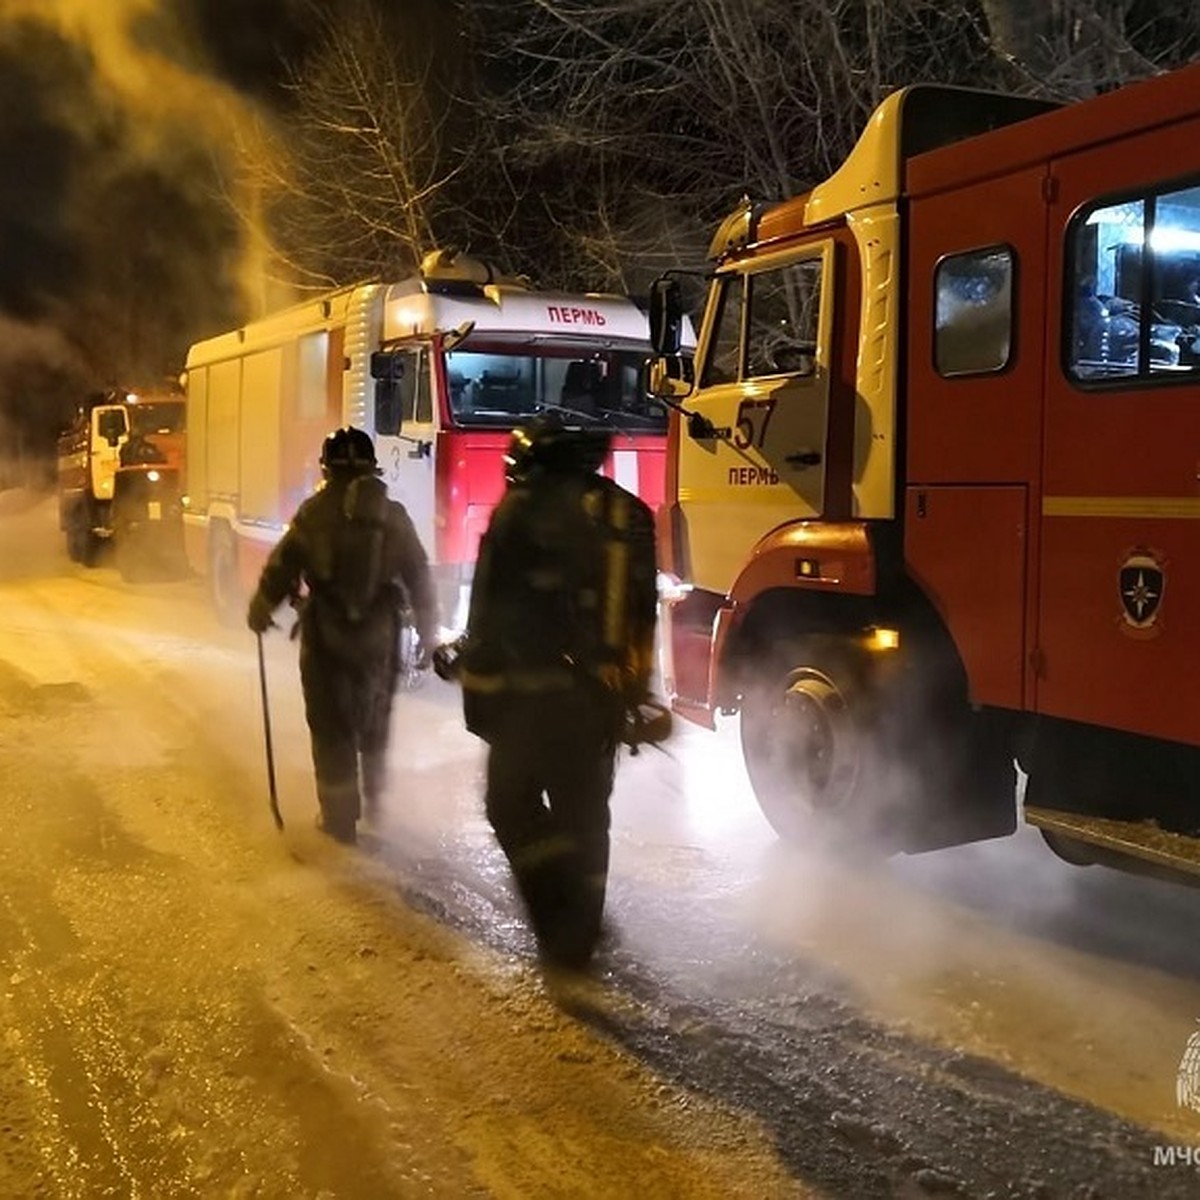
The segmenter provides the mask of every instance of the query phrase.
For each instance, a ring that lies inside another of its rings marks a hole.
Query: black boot
[[[357,842],[356,822],[342,817],[335,817],[324,811],[317,818],[317,828],[327,836],[342,844],[353,845]]]

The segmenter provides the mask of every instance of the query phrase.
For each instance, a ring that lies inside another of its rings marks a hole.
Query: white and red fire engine
[[[782,836],[804,839],[819,825],[868,829],[896,849],[917,849],[1010,832],[1017,821],[1013,761],[1027,774],[1023,813],[1065,857],[1142,869],[1200,872],[1200,149],[1200,64],[1068,107],[955,89],[916,86],[889,97],[874,114],[845,165],[809,193],[770,207],[739,206],[718,231],[711,250],[715,266],[690,385],[670,361],[679,290],[669,278],[655,286],[656,388],[692,415],[672,418],[663,564],[678,582],[667,615],[667,674],[677,710],[711,726],[718,712],[739,712],[746,765],[763,809]]]
[[[489,514],[503,491],[503,454],[513,427],[541,410],[559,409],[568,422],[603,427],[615,435],[605,471],[655,506],[663,500],[666,414],[646,393],[644,367],[650,351],[647,317],[630,299],[614,295],[545,293],[533,290],[522,280],[498,278],[480,261],[433,251],[409,280],[344,287],[191,347],[186,378],[190,430],[185,531],[189,562],[208,579],[217,610],[234,623],[244,618],[244,600],[286,522],[320,480],[318,461],[323,438],[337,426],[352,424],[372,435],[389,492],[407,506],[434,565],[445,620],[454,623]]]

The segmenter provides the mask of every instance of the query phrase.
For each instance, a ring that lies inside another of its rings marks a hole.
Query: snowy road
[[[1200,893],[1058,863],[1035,835],[918,858],[852,865],[801,857],[781,847],[758,813],[741,769],[734,729],[681,731],[670,752],[623,762],[615,797],[610,939],[589,982],[543,979],[479,805],[481,747],[461,729],[455,692],[433,679],[397,704],[389,809],[356,851],[326,845],[312,827],[315,806],[292,647],[280,634],[267,640],[283,836],[269,817],[253,639],[215,624],[195,583],[124,585],[112,568],[74,568],[62,553],[51,502],[0,494],[0,953],[3,957],[0,1194],[42,1196],[891,1196],[896,1195],[1179,1196],[1200,1194],[1200,1174],[1182,1151],[1200,1145],[1200,1115],[1176,1104],[1176,1071],[1200,1015]]]

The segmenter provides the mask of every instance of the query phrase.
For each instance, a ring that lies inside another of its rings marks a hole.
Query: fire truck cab
[[[807,194],[767,207],[742,204],[716,232],[693,386],[670,379],[665,358],[655,365],[656,387],[689,415],[672,417],[661,541],[673,586],[665,612],[665,674],[676,710],[711,727],[718,713],[739,713],[746,768],[765,814],[782,836],[803,841],[822,826],[871,834],[893,850],[917,850],[1012,832],[1017,820],[1014,759],[1026,776],[1024,814],[1066,858],[1152,871],[1200,873],[1200,182],[1200,65],[1070,106],[927,85],[899,91],[880,104],[843,167]],[[656,284],[650,320],[660,355],[672,354],[679,289],[667,278]]]
[[[664,488],[666,412],[645,393],[645,364],[650,348],[646,314],[624,296],[535,292],[524,279],[503,278],[479,260],[434,250],[410,279],[342,288],[193,346],[188,354],[189,480],[185,525],[189,562],[207,580],[219,614],[237,624],[266,557],[300,502],[320,483],[319,456],[323,440],[336,426],[353,425],[371,434],[390,494],[405,505],[432,560],[444,622],[460,621],[479,539],[504,486],[503,454],[513,427],[544,409],[558,409],[568,421],[611,430],[614,445],[605,470],[653,505],[661,503]]]

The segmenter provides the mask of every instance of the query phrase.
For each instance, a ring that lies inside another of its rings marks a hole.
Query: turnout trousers
[[[541,949],[548,958],[575,967],[587,962],[600,935],[609,859],[610,797],[613,784],[615,752],[611,699],[596,685],[585,683],[566,690],[531,693],[504,692],[490,727],[486,790],[486,815],[506,856]]]
[[[354,841],[356,822],[362,814],[374,815],[384,783],[391,714],[396,682],[395,660],[350,661],[324,650],[312,640],[305,640],[300,648],[300,672],[323,829],[338,840]]]

